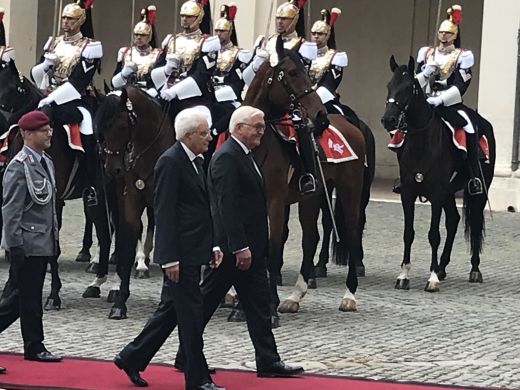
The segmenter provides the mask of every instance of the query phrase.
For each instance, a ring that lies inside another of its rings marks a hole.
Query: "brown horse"
[[[278,38],[277,44],[278,64],[273,67],[268,63],[262,65],[248,90],[243,104],[255,106],[265,112],[269,128],[264,134],[261,145],[254,151],[256,160],[264,175],[267,195],[270,232],[268,265],[272,298],[273,327],[278,325],[275,308],[282,312],[295,312],[299,310],[300,301],[306,293],[308,280],[313,271],[313,259],[319,239],[317,221],[322,200],[324,187],[322,182],[318,192],[313,195],[300,196],[297,190],[297,178],[294,174],[289,181],[291,168],[298,165],[294,163],[293,148],[280,139],[273,128],[284,114],[296,110],[311,121],[314,126],[322,128],[330,123],[338,129],[348,141],[359,159],[337,164],[321,163],[326,183],[335,186],[337,193],[337,201],[341,203],[343,212],[334,216],[339,232],[339,242],[335,242],[336,260],[337,264],[350,264],[346,282],[347,290],[340,304],[340,311],[356,311],[355,293],[358,283],[355,264],[352,256],[348,256],[349,251],[360,238],[358,229],[362,191],[364,183],[364,173],[365,141],[362,133],[341,115],[328,115],[318,96],[314,91],[296,47],[292,50],[284,50],[282,39]],[[280,304],[274,276],[279,274],[281,269],[285,222],[285,206],[298,202],[300,223],[302,228],[303,260],[295,290],[290,297]]]
[[[136,245],[143,229],[141,219],[144,209],[153,207],[154,178],[153,173],[155,163],[159,157],[174,141],[173,127],[166,109],[162,108],[158,102],[136,87],[129,86],[121,89],[121,95],[109,94],[99,108],[95,118],[96,131],[102,143],[106,158],[105,165],[107,172],[116,182],[117,213],[116,234],[117,273],[122,282],[109,315],[109,319],[122,319],[127,318],[126,302],[130,294],[129,287],[130,276],[136,253]]]

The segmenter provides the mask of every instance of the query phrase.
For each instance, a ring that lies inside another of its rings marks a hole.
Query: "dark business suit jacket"
[[[209,200],[204,184],[199,178],[188,156],[178,141],[160,157],[155,168],[155,188],[161,190],[155,192],[154,202],[156,230],[154,252],[154,262],[162,265],[179,260],[181,264],[198,265],[206,265],[210,262],[213,243],[213,236]]]
[[[248,246],[252,254],[253,263],[257,259],[266,259],[268,246],[268,228],[267,209],[263,179],[256,170],[252,162],[246,155],[237,141],[230,137],[217,151],[212,158],[209,169],[208,188],[211,198],[211,206],[215,229],[216,239],[224,253],[232,253]]]

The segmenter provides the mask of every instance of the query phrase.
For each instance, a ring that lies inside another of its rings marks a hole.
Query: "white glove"
[[[43,60],[44,67],[44,71],[47,72],[50,68],[54,66],[56,61],[57,57],[54,53],[45,53],[44,56],[44,62]]]
[[[160,94],[161,98],[167,101],[170,101],[174,99],[177,95],[177,93],[171,87],[169,88],[162,89]]]
[[[42,99],[41,99],[38,105],[38,109],[39,109],[45,106],[49,105],[54,102],[54,99],[52,97],[48,96]]]
[[[180,62],[180,58],[177,54],[173,53],[172,54],[168,54],[166,57],[166,64],[164,68],[164,71],[167,76],[170,76],[173,72],[174,70],[179,68]]]
[[[424,66],[423,72],[423,75],[428,78],[433,75],[435,75],[438,71],[439,65],[437,62],[433,61],[429,62]]]
[[[133,74],[136,72],[136,64],[132,63],[128,63],[130,64],[125,64],[121,71],[121,76],[122,74],[123,78],[127,79]]]
[[[263,63],[269,58],[269,54],[264,50],[262,49],[258,49],[254,58],[252,62],[253,70],[256,72]]]
[[[444,103],[441,96],[435,96],[427,98],[427,102],[431,105],[435,107],[442,105]]]

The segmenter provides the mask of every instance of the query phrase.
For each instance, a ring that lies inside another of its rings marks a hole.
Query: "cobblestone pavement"
[[[427,240],[429,208],[423,205],[417,207],[416,240],[413,248],[411,290],[399,292],[393,288],[398,273],[402,254],[402,213],[399,203],[371,202],[368,209],[368,220],[365,238],[367,276],[361,280],[357,295],[359,312],[346,314],[337,310],[344,292],[345,268],[330,265],[328,278],[319,280],[319,289],[309,291],[303,302],[299,313],[281,315],[282,325],[275,333],[281,355],[286,361],[301,363],[311,372],[356,376],[371,378],[516,389],[520,389],[519,260],[519,216],[511,213],[494,213],[492,220],[487,214],[487,242],[482,259],[483,284],[468,284],[469,261],[463,236],[459,230],[446,282],[442,283],[440,293],[430,294],[423,291],[429,272],[429,246]],[[109,303],[104,299],[82,299],[81,294],[94,277],[84,272],[85,265],[72,261],[80,248],[83,220],[79,202],[69,202],[66,208],[62,240],[63,253],[61,264],[63,310],[45,313],[46,344],[51,351],[66,355],[110,359],[139,332],[158,301],[161,284],[159,268],[152,268],[151,280],[131,280],[131,295],[128,303],[129,319],[122,321],[108,320]],[[245,324],[225,322],[229,309],[219,309],[205,332],[206,354],[210,364],[217,367],[253,368],[254,355]],[[286,250],[281,297],[287,296],[296,280],[300,257],[300,235],[295,208],[292,209],[290,240]],[[17,323],[0,335],[0,350],[22,352],[22,345],[19,327]],[[173,335],[156,356],[155,362],[172,362],[177,346],[177,335]],[[7,264],[0,261],[0,283],[7,278]],[[105,298],[109,287],[105,284],[102,293]]]

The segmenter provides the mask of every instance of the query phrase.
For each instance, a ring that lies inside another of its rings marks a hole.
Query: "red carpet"
[[[72,358],[66,358],[62,363],[40,363],[25,361],[22,355],[5,353],[0,355],[0,365],[7,367],[7,373],[0,375],[0,389],[69,389],[94,390],[137,389],[128,380],[124,372],[118,369],[111,362],[96,360]],[[212,377],[216,383],[230,390],[303,390],[317,389],[330,390],[447,390],[465,389],[462,387],[451,387],[421,384],[384,382],[333,376],[304,376],[299,378],[285,379],[257,378],[254,372],[232,370],[217,370],[217,374]],[[184,379],[182,374],[175,370],[171,365],[155,364],[149,366],[142,376],[150,383],[149,390],[184,390]]]

